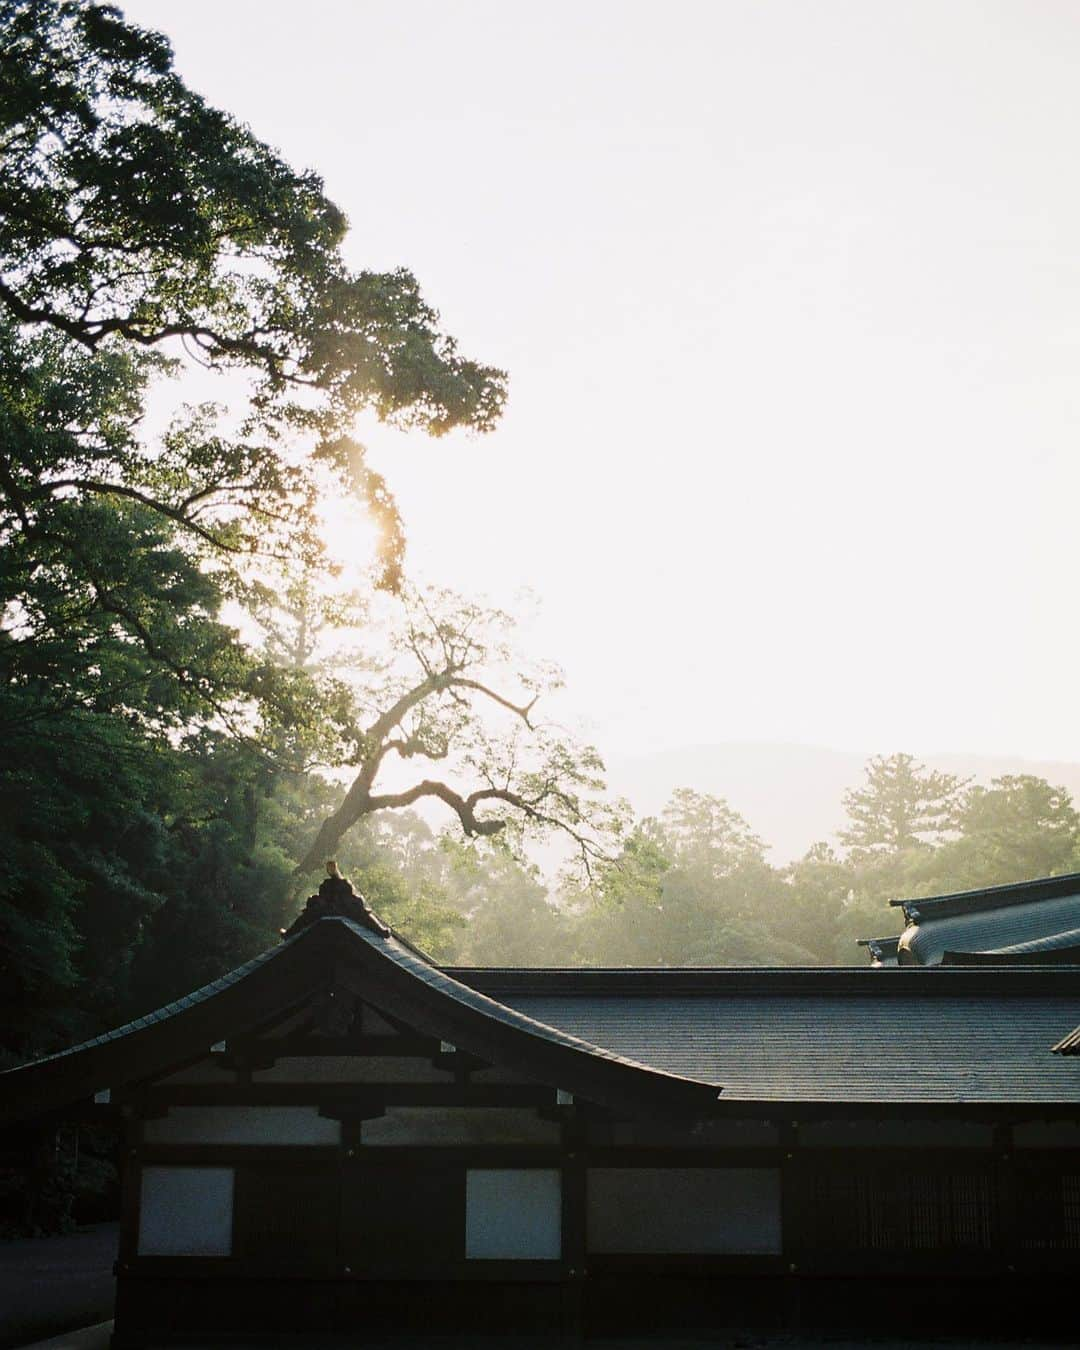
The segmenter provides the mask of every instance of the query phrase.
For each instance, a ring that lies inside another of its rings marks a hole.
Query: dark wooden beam
[[[171,1106],[191,1106],[310,1105],[322,1110],[353,1105],[366,1108],[370,1104],[431,1107],[450,1106],[550,1106],[554,1103],[555,1090],[533,1085],[470,1084],[466,1081],[428,1084],[295,1084],[273,1083],[229,1084],[177,1084],[147,1089],[140,1095],[140,1104],[148,1111],[166,1110]]]

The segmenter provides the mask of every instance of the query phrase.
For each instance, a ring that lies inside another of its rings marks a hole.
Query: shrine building
[[[961,964],[973,965],[1044,964],[1080,964],[1080,874],[1073,873],[940,896],[889,901],[903,913],[905,928],[899,936],[861,940],[875,966]]]
[[[114,1345],[119,1349],[292,1333],[531,1332],[575,1338],[730,1327],[853,1327],[874,1335],[955,1325],[965,1330],[1072,1326],[1071,1278],[1080,1268],[1080,1037],[1080,968],[1069,964],[876,969],[443,969],[364,913],[343,908],[296,926],[278,946],[202,989],[86,1044],[0,1075],[0,1122],[114,1118],[123,1123],[125,1160]]]

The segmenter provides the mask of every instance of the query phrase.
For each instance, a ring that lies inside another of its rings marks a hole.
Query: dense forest
[[[684,788],[657,818],[638,819],[606,793],[600,755],[544,716],[560,672],[520,651],[512,616],[420,583],[408,573],[405,522],[354,433],[361,414],[431,433],[491,430],[507,397],[503,372],[462,355],[409,271],[355,272],[343,258],[347,223],[312,173],[297,173],[247,128],[191,91],[175,71],[166,39],[130,26],[115,8],[71,0],[0,0],[0,1007],[0,1066],[51,1050],[189,991],[278,940],[332,853],[378,913],[441,961],[477,964],[844,963],[863,959],[853,940],[897,928],[884,900],[1066,871],[1078,865],[1078,818],[1066,793],[1034,777],[1010,777],[980,787],[922,769],[908,754],[874,759],[846,797],[847,829],[784,868],[728,802]],[[562,848],[563,873],[547,879],[532,862],[537,846]],[[219,402],[187,400],[215,377],[223,389]],[[169,419],[155,416],[163,390],[172,392]]]

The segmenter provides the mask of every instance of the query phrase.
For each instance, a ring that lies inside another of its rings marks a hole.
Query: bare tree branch
[[[402,692],[400,684],[387,697],[385,711],[374,717],[356,740],[355,777],[335,811],[323,822],[293,874],[297,879],[313,871],[336,850],[349,829],[376,812],[411,807],[423,801],[440,801],[453,813],[467,838],[490,838],[511,830],[515,845],[522,831],[557,832],[572,842],[578,859],[588,876],[594,863],[608,858],[604,840],[619,825],[618,810],[603,801],[599,761],[592,750],[535,723],[534,712],[543,690],[558,684],[558,672],[522,676],[511,647],[500,635],[512,623],[504,614],[454,602],[453,596],[407,595],[413,613],[398,640],[398,651],[419,678]],[[375,786],[387,757],[450,762],[446,777],[426,777],[398,791]],[[506,675],[526,685],[529,697],[517,700],[499,688]],[[514,730],[492,729],[488,724],[497,709],[513,715]],[[380,693],[373,691],[376,709]]]

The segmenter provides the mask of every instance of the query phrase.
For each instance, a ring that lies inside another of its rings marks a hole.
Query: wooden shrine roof
[[[864,940],[876,965],[935,965],[967,955],[1000,956],[1006,962],[1039,964],[1039,953],[1055,951],[1075,951],[1080,959],[1080,872],[1057,877],[1043,878],[938,896],[889,901],[891,905],[901,907],[907,926],[899,937]]]
[[[209,1054],[215,1043],[255,1037],[272,1022],[312,1004],[329,990],[344,989],[426,1037],[614,1110],[710,1114],[761,1108],[894,1111],[1033,1107],[1074,1113],[1080,1100],[1080,1076],[1061,1037],[1080,1022],[1080,968],[1066,965],[868,969],[439,969],[406,943],[344,917],[321,918],[254,960],[189,996],[73,1049],[0,1074],[0,1123],[86,1103],[101,1089],[131,1088]]]
[[[303,1006],[331,987],[345,987],[425,1034],[444,1040],[485,1061],[512,1067],[539,1080],[616,1108],[702,1111],[716,1101],[720,1086],[636,1062],[624,1054],[590,1044],[581,1037],[502,1004],[429,963],[412,946],[352,920],[336,916],[319,919],[260,956],[192,994],[64,1052],[0,1073],[0,1123],[58,1109],[91,1098],[98,1092],[143,1082],[209,1053],[216,1042],[254,1033],[281,1014]]]
[[[1080,1070],[1050,1051],[1068,1028],[1080,1022],[1080,968],[1069,966],[949,967],[878,970],[869,968],[599,971],[457,971],[456,977],[524,1012],[617,1052],[669,1071],[723,1082],[721,1112],[751,1103],[850,1107],[864,1105],[881,1112],[934,1108],[1064,1105],[1073,1114],[1080,1099]]]

